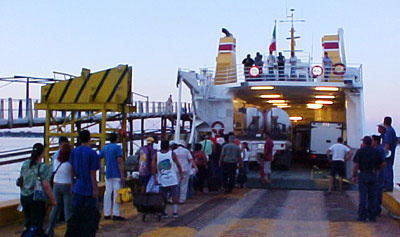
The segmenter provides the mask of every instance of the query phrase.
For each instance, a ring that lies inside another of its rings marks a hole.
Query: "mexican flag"
[[[272,52],[276,51],[276,26],[275,24],[274,28],[271,42],[269,46],[269,51]]]

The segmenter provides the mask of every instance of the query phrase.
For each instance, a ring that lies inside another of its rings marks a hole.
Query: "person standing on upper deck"
[[[242,61],[242,63],[244,66],[244,72],[245,78],[248,78],[249,77],[249,73],[250,67],[252,67],[254,64],[256,62],[252,59],[250,54],[248,54],[246,58]]]
[[[277,58],[278,70],[279,75],[279,79],[282,80],[284,76],[285,66],[285,58],[282,54],[282,52],[279,52],[279,54]]]
[[[345,176],[345,162],[349,160],[351,156],[351,152],[350,148],[344,145],[343,142],[343,138],[339,137],[336,144],[334,144],[328,149],[326,153],[327,157],[330,162],[331,166],[331,170],[329,183],[329,187],[328,194],[330,194],[332,190],[336,174],[340,175],[339,176],[339,191],[342,192],[343,190],[343,179]],[[330,156],[331,152],[332,154],[332,159]]]
[[[377,201],[377,173],[382,167],[383,162],[377,149],[375,149],[371,146],[372,144],[372,138],[366,135],[363,139],[363,143],[361,147],[357,152],[353,160],[354,164],[352,176],[352,181],[355,183],[358,179],[359,193],[359,200],[358,221],[366,221],[368,217],[368,219],[373,222],[377,221],[376,220],[377,208],[376,209]],[[357,174],[358,170],[360,171],[357,179]]]
[[[294,52],[292,52],[289,61],[291,68],[290,73],[290,77],[295,78],[296,76],[297,59],[297,57],[296,57]]]
[[[331,73],[332,63],[332,62],[329,56],[328,57],[328,52],[324,52],[323,62],[324,74],[324,80],[327,81],[328,81],[330,73]]]
[[[382,145],[385,151],[386,152],[390,151],[391,155],[390,156],[386,158],[386,166],[382,169],[384,169],[384,187],[383,191],[388,192],[392,192],[393,190],[394,183],[393,182],[393,167],[395,156],[395,152],[398,142],[397,136],[395,131],[391,125],[392,123],[392,118],[390,117],[385,117],[384,120],[383,124],[385,128],[385,132],[383,135],[383,140]]]
[[[268,57],[267,57],[268,73],[271,75],[275,74],[274,73],[274,69],[276,62],[276,57],[274,56],[272,51],[270,51]]]
[[[258,51],[256,54],[255,61],[255,65],[259,68],[260,72],[260,76],[262,73],[262,71],[264,63],[262,59],[263,57]]]

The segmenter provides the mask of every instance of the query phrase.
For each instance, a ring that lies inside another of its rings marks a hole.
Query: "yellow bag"
[[[132,201],[132,193],[130,188],[129,187],[127,188],[122,188],[117,191],[117,200],[116,198],[117,203],[124,203]]]

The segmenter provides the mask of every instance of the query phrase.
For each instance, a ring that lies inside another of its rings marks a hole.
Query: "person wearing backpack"
[[[139,178],[141,185],[141,192],[145,192],[148,183],[151,176],[151,170],[152,172],[151,166],[152,162],[152,158],[156,152],[153,147],[154,142],[154,138],[152,137],[148,137],[147,140],[147,145],[142,147],[140,150],[139,161]]]
[[[49,182],[51,175],[48,165],[42,163],[42,159],[44,156],[44,146],[40,143],[34,144],[30,159],[26,160],[21,167],[20,176],[17,181],[17,185],[21,188],[21,192],[20,201],[23,208],[25,230],[20,236],[44,236],[43,225],[46,209],[46,199],[49,199],[50,205],[55,206],[56,202],[51,191],[51,187]]]
[[[71,146],[67,143],[61,145],[56,158],[53,162],[53,173],[51,183],[53,183],[53,194],[56,199],[57,205],[53,207],[51,211],[48,225],[46,230],[46,234],[50,236],[54,236],[54,228],[56,221],[58,215],[62,208],[62,203],[64,208],[65,221],[67,222],[71,215],[72,201],[72,183],[73,185],[72,167],[68,161],[71,150]]]

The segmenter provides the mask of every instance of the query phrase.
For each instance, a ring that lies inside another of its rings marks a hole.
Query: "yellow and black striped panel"
[[[132,68],[127,65],[121,65],[121,66],[103,71],[92,73],[87,69],[83,69],[80,77],[74,78],[69,80],[58,82],[54,84],[42,86],[41,94],[41,103],[55,104],[88,103],[107,103],[126,104],[130,102],[131,92]]]

